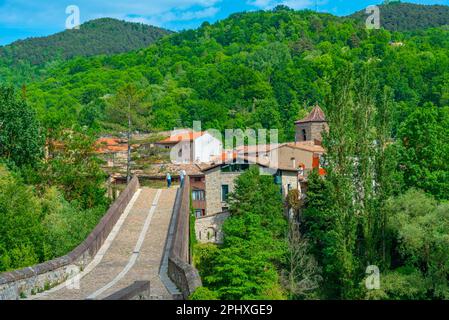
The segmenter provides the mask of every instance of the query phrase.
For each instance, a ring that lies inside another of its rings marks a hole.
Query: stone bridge
[[[156,189],[141,187],[138,178],[134,178],[112,206],[96,228],[80,246],[66,256],[35,266],[11,272],[0,274],[0,300],[20,299],[47,300],[145,299],[157,300],[186,299],[201,283],[198,273],[190,263],[189,239],[190,195],[188,180],[181,189]]]

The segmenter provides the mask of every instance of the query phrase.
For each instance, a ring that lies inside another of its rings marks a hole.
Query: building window
[[[292,168],[295,169],[296,169],[296,159],[292,157],[291,160],[292,164]]]
[[[229,193],[229,185],[222,185],[222,202],[226,202],[228,201]]]
[[[202,182],[202,178],[200,177],[195,177],[194,180],[196,182]]]
[[[205,210],[203,209],[196,209],[195,212],[195,216],[196,218],[200,218],[205,216]]]
[[[307,136],[306,131],[304,128],[302,131],[303,139],[303,141],[307,141]]]
[[[205,199],[205,191],[203,190],[193,190],[192,193],[192,200],[197,201],[204,201]]]
[[[282,171],[279,170],[274,177],[274,181],[276,185],[282,185]]]

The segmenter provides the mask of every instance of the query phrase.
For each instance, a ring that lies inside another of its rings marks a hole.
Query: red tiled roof
[[[205,134],[205,132],[186,132],[174,135],[173,135],[161,141],[157,142],[159,144],[176,144],[180,142],[184,142],[191,141],[195,140]]]
[[[325,153],[325,148],[324,150],[323,146],[317,144],[313,141],[301,141],[303,142],[298,142],[288,143],[285,145],[291,148],[298,149],[300,149],[306,151],[318,153]]]
[[[126,141],[123,140],[118,138],[108,138],[104,137],[97,140],[95,144],[96,144],[96,152],[99,153],[108,153],[123,152],[127,151],[127,146]]]
[[[322,109],[321,109],[319,105],[316,105],[313,109],[309,114],[308,116],[303,119],[296,122],[295,121],[296,124],[312,122],[326,122],[326,118],[324,113]]]

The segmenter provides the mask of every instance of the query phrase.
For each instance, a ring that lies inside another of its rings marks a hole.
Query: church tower
[[[322,141],[322,135],[323,131],[328,131],[329,127],[324,114],[318,103],[309,114],[308,116],[301,120],[295,122],[296,127],[296,131],[295,142],[312,141],[319,140],[317,141]]]

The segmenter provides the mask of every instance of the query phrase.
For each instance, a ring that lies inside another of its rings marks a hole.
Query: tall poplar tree
[[[357,263],[354,253],[357,237],[357,222],[354,201],[354,170],[354,155],[356,140],[356,135],[354,129],[354,121],[353,74],[353,69],[348,67],[340,72],[338,77],[334,81],[332,93],[328,99],[327,104],[329,111],[327,115],[330,129],[328,134],[324,135],[324,144],[326,149],[327,177],[329,187],[331,226],[328,232],[328,247],[324,248],[325,256],[325,270],[327,274],[327,279],[335,291],[335,295],[345,298],[350,298],[354,287],[356,275]]]

